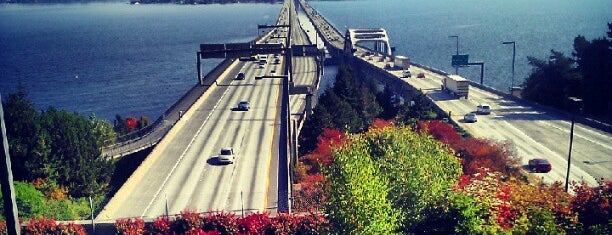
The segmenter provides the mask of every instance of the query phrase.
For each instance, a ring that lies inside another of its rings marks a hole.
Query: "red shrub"
[[[499,142],[497,143],[482,139],[471,138],[458,142],[454,147],[455,151],[459,153],[461,158],[463,159],[462,163],[464,174],[472,175],[478,172],[480,168],[487,168],[493,171],[504,173],[504,175],[514,174],[508,166],[513,166],[518,163],[518,159],[511,148],[510,144],[506,142]]]
[[[59,223],[61,224],[56,224],[56,221],[53,219],[46,219],[42,218],[40,219],[36,219],[32,218],[27,224],[26,226],[22,228],[22,233],[32,235],[38,235],[61,234],[85,235],[85,230],[82,226],[71,223],[67,224]]]
[[[325,195],[323,190],[324,186],[325,179],[322,173],[318,173],[305,176],[299,186],[294,190],[293,195],[293,206],[294,210],[299,211],[319,211],[319,206],[324,204],[325,199]]]
[[[394,125],[394,123],[391,119],[391,121],[389,121],[382,119],[376,118],[373,123],[370,125],[370,129],[379,129],[392,125]]]
[[[270,234],[294,234],[293,231],[296,231],[298,219],[293,215],[289,214],[281,213],[272,219],[271,224],[267,232],[265,233]]]
[[[312,152],[322,155],[331,155],[331,146],[340,145],[344,142],[344,140],[345,134],[341,131],[336,129],[324,128],[322,133],[318,138],[318,143],[317,148]]]
[[[159,217],[153,221],[153,222],[147,229],[145,234],[155,235],[170,234],[171,228],[171,221],[167,218],[169,217],[161,216],[163,217]]]
[[[444,143],[451,145],[451,146],[461,140],[460,136],[455,130],[452,126],[444,122],[435,120],[437,121],[421,121],[417,122],[417,126],[418,130],[427,132],[431,135],[436,139]]]
[[[118,234],[129,235],[139,235],[144,233],[145,225],[143,220],[138,218],[134,218],[136,219],[119,219],[115,222],[115,226],[118,233]]]
[[[238,230],[240,234],[263,234],[267,228],[269,228],[271,221],[270,216],[266,213],[254,213],[246,216],[246,217],[238,219]]]
[[[574,183],[574,187],[575,197],[572,202],[572,211],[578,213],[578,220],[587,227],[594,225],[607,225],[612,218],[612,206],[610,201],[612,198],[612,180],[605,181],[601,179],[598,186],[594,187],[590,187],[585,183],[579,185]]]
[[[227,213],[222,211],[207,215],[203,218],[203,222],[202,229],[205,231],[212,231],[216,230],[222,234],[236,234],[238,231],[238,218],[232,213]]]
[[[126,126],[130,131],[136,129],[138,126],[138,120],[134,117],[127,117],[125,120]]]
[[[8,234],[8,231],[6,221],[0,221],[0,234]]]
[[[298,221],[296,230],[293,232],[296,234],[326,234],[327,230],[324,228],[328,228],[329,224],[327,220],[323,215],[314,213],[316,214],[311,214],[299,217],[299,221]]]
[[[194,211],[189,210],[181,211],[181,215],[176,218],[170,225],[170,229],[172,233],[182,234],[202,228],[203,224],[203,219],[200,214]]]

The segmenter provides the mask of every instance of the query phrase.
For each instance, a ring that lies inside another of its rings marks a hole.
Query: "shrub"
[[[221,211],[221,212],[212,213],[204,217],[202,227],[204,231],[212,231],[216,230],[222,234],[236,234],[238,231],[238,218],[233,213],[229,213]]]
[[[263,234],[269,227],[271,223],[271,219],[267,213],[254,213],[250,214],[243,218],[239,218],[237,222],[238,222],[238,229],[239,233],[244,234]]]
[[[71,235],[86,235],[85,229],[82,226],[71,223],[66,224],[62,223],[56,224],[56,221],[53,219],[43,219],[45,218],[38,219],[32,218],[26,225],[25,227],[22,227],[22,233],[32,235],[55,235],[53,234],[62,235],[66,234]]]
[[[139,235],[144,233],[145,229],[145,225],[143,220],[139,218],[134,218],[136,219],[120,219],[115,222],[115,227],[117,231],[118,234],[125,235]]]

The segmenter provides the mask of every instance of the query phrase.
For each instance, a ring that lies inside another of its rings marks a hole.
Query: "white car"
[[[477,107],[477,113],[479,114],[483,114],[487,115],[490,114],[491,110],[490,111],[490,106],[487,104],[479,104]]]
[[[403,77],[411,77],[411,71],[407,69],[405,70],[403,70]]]
[[[474,123],[477,122],[477,118],[476,114],[472,113],[468,113],[464,115],[464,122]]]
[[[235,157],[233,149],[234,148],[228,147],[221,149],[220,154],[218,157],[218,162],[220,163],[233,164],[235,160]]]

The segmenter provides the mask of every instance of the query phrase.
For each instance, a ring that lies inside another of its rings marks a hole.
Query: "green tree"
[[[532,72],[529,77],[525,79],[522,95],[525,98],[543,104],[564,109],[567,105],[567,97],[579,95],[580,89],[580,83],[581,79],[580,74],[576,73],[571,59],[563,55],[563,53],[551,49],[551,55],[548,61],[544,61],[533,57],[528,57],[529,63],[533,68]]]
[[[462,172],[459,160],[448,147],[437,141],[428,135],[415,133],[408,127],[388,127],[367,132],[365,135],[366,147],[369,151],[368,156],[373,160],[383,176],[389,181],[390,191],[387,198],[393,203],[394,207],[402,210],[402,232],[414,232],[415,227],[426,219],[425,212],[427,208],[435,207],[441,199],[445,197],[456,184]]]
[[[398,232],[398,213],[392,208],[392,204],[388,199],[389,187],[387,181],[380,173],[376,164],[368,155],[367,141],[360,135],[353,135],[349,143],[333,151],[333,161],[326,172],[326,179],[329,186],[328,196],[326,204],[326,210],[337,233],[350,234],[391,234]]]
[[[77,197],[96,195],[104,192],[108,184],[113,168],[112,163],[106,158],[101,156],[101,147],[103,144],[103,139],[96,130],[94,124],[85,117],[77,114],[72,114],[64,110],[59,111],[52,107],[41,113],[41,124],[50,138],[49,146],[52,163],[55,168],[57,175],[51,176],[55,181],[62,185],[69,187],[70,195]]]
[[[573,54],[576,58],[577,70],[582,76],[582,85],[581,96],[583,99],[583,105],[585,113],[599,115],[608,113],[608,106],[612,101],[612,94],[610,91],[612,88],[612,40],[601,38],[595,39],[589,42],[584,36],[579,35],[574,40],[574,48],[575,52]],[[612,23],[608,23],[608,34],[612,34]]]
[[[320,100],[319,105],[324,105],[328,111],[329,109],[331,124],[330,128],[334,128],[352,133],[354,133],[361,130],[362,124],[361,119],[359,115],[352,107],[349,103],[345,101],[335,94],[334,90],[327,90],[322,96]]]
[[[16,202],[20,218],[38,217],[42,215],[45,210],[45,198],[42,192],[38,191],[35,187],[28,183],[24,182],[14,181],[15,196]],[[0,203],[0,209],[4,212],[4,203]],[[3,213],[0,216],[0,220],[4,220]],[[2,198],[2,195],[0,191],[0,198]]]
[[[324,128],[332,126],[332,119],[331,115],[327,109],[324,105],[317,105],[313,110],[313,114],[308,116],[300,133],[299,140],[300,146],[299,150],[302,155],[307,153],[313,150],[317,147],[318,140],[318,136],[322,133]]]
[[[5,121],[7,129],[7,134],[14,178],[17,180],[29,181],[38,178],[44,178],[49,176],[52,172],[49,158],[48,141],[47,136],[41,126],[39,120],[40,116],[32,104],[27,98],[27,94],[22,90],[15,94],[9,94],[4,104]]]

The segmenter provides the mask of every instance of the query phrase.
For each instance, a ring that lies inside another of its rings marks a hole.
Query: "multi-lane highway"
[[[274,55],[269,55],[269,62],[261,69],[256,62],[236,60],[185,114],[114,196],[97,217],[97,221],[113,221],[118,218],[138,217],[145,218],[153,218],[166,214],[177,214],[186,209],[201,212],[219,210],[235,212],[264,211],[275,212],[278,198],[278,147],[282,85],[282,79],[254,79],[260,76],[269,75],[272,70],[276,70],[276,75],[282,75],[283,66],[287,66],[282,55],[279,64],[274,63]],[[312,58],[301,57],[294,60],[294,82],[298,84],[312,84],[315,76],[311,72],[315,63]],[[236,156],[234,164],[219,164],[217,156],[223,147],[232,147]],[[299,113],[304,107],[302,98],[296,96],[291,99],[292,112]],[[294,41],[298,44],[306,43],[305,33],[297,27],[293,27]],[[290,1],[286,1],[277,24],[288,24],[287,14]],[[250,101],[250,111],[238,111],[233,109],[241,101]],[[245,74],[245,80],[235,80],[236,75],[240,72]],[[279,29],[274,37],[282,37],[287,34]],[[263,38],[261,42],[272,41],[277,39]],[[297,19],[292,23],[297,26]],[[267,37],[273,36],[270,32]]]
[[[450,111],[453,119],[462,121],[464,114],[475,111],[477,105],[485,103],[491,105],[492,111],[491,115],[478,115],[478,123],[467,123],[459,122],[461,126],[475,136],[500,141],[510,141],[516,148],[516,152],[522,164],[526,165],[530,158],[546,158],[552,163],[552,171],[548,173],[533,174],[543,178],[545,182],[565,181],[567,166],[567,157],[569,148],[570,120],[569,115],[547,108],[543,108],[524,101],[496,93],[489,92],[471,85],[469,99],[456,99],[441,91],[441,80],[444,75],[416,66],[411,67],[413,78],[402,78],[402,71],[388,71],[428,95],[440,107],[446,111]],[[612,179],[612,134],[580,124],[576,124],[574,132],[574,138],[570,174],[570,181],[584,181],[591,185],[596,185],[596,179],[603,178]],[[306,11],[325,37],[334,47],[341,48],[345,39],[324,18],[307,6]],[[363,52],[360,48],[356,53],[356,57],[382,69],[385,65],[391,63],[384,60],[379,62],[379,57],[362,57]],[[415,78],[417,74],[422,72],[426,75],[424,79]]]

